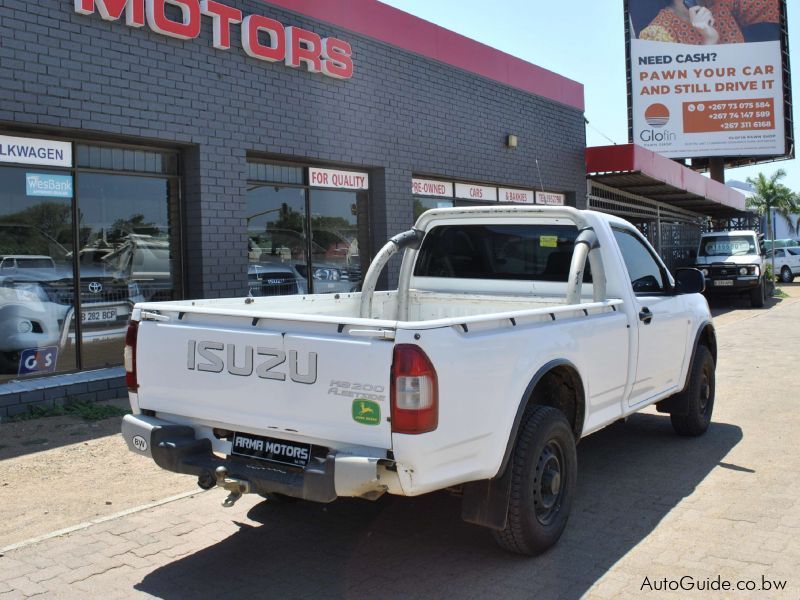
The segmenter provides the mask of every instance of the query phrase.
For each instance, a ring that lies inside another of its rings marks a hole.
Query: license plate
[[[715,286],[723,286],[721,287],[729,286],[733,286],[734,282],[733,280],[715,280],[714,283]]]
[[[248,434],[234,433],[231,454],[242,456],[294,466],[305,467],[309,462],[311,451],[311,445]]]
[[[81,314],[82,323],[108,322],[116,320],[118,314],[116,308],[108,308],[110,309],[86,310],[82,311]]]

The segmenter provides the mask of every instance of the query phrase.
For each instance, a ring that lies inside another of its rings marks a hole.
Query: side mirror
[[[705,289],[705,278],[703,274],[700,270],[692,268],[680,268],[676,270],[675,279],[675,294],[682,294],[702,293]]]

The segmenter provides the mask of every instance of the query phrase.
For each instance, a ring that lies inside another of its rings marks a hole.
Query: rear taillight
[[[415,345],[399,344],[394,349],[391,384],[391,405],[392,429],[393,433],[420,434],[435,430],[438,425],[438,384],[436,372],[430,360],[421,348]]]
[[[129,391],[134,392],[138,392],[138,384],[136,370],[136,350],[139,321],[130,320],[128,326],[125,339],[124,356],[124,364],[126,372],[126,384]]]

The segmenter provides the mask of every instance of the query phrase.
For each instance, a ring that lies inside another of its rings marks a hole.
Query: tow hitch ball
[[[250,492],[250,485],[248,481],[234,478],[229,478],[226,466],[220,466],[215,469],[216,485],[223,488],[230,493],[223,502],[222,506],[227,508],[231,507],[245,494]]]

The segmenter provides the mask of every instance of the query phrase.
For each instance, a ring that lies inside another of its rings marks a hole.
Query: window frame
[[[660,297],[673,296],[675,288],[674,280],[658,254],[652,248],[643,235],[634,227],[629,228],[622,225],[611,225],[612,233],[617,232],[629,234],[640,243],[655,262],[664,283],[664,290],[657,292],[636,292],[633,288],[633,283],[631,276],[624,258],[622,247],[617,243],[620,257],[625,268],[625,272],[628,276],[627,278],[630,289],[636,297],[642,297],[655,296]]]
[[[80,191],[77,178],[81,173],[129,175],[139,177],[159,178],[167,180],[169,189],[174,189],[175,199],[168,208],[169,214],[174,212],[176,229],[174,249],[172,243],[170,249],[179,264],[178,272],[175,281],[177,298],[182,299],[185,295],[187,276],[185,240],[184,181],[183,155],[181,149],[169,146],[158,146],[94,139],[83,137],[66,137],[43,134],[37,132],[0,129],[3,135],[17,136],[71,143],[72,167],[67,167],[8,162],[1,164],[5,167],[28,169],[32,168],[68,174],[72,177],[73,191],[71,202],[72,233],[76,246],[75,253],[77,258],[79,252],[77,245],[80,238]],[[172,174],[95,168],[91,167],[78,167],[77,147],[83,145],[107,148],[151,152],[174,155],[176,172]],[[75,369],[55,372],[56,375],[84,372],[83,331],[81,319],[77,316],[74,320],[75,346]],[[80,261],[73,257],[72,266],[73,281],[78,283],[74,286],[73,299],[74,315],[81,315],[80,270]],[[53,376],[53,372],[27,375],[25,380]]]
[[[247,156],[246,161],[247,167],[246,192],[250,192],[251,186],[256,187],[271,186],[283,188],[300,189],[304,190],[304,198],[305,220],[304,232],[306,248],[306,283],[311,294],[318,293],[314,290],[313,277],[313,229],[311,220],[312,208],[312,190],[348,191],[358,194],[366,194],[367,215],[365,225],[366,229],[365,236],[371,242],[369,247],[363,249],[359,247],[360,252],[365,252],[366,262],[362,259],[362,281],[372,259],[372,235],[373,231],[372,222],[372,185],[366,190],[347,190],[335,187],[311,186],[309,179],[309,168],[328,168],[370,173],[370,169],[366,167],[353,167],[345,165],[325,163],[295,162],[286,160]],[[303,184],[293,184],[249,179],[250,171],[249,167],[250,163],[302,169]]]

